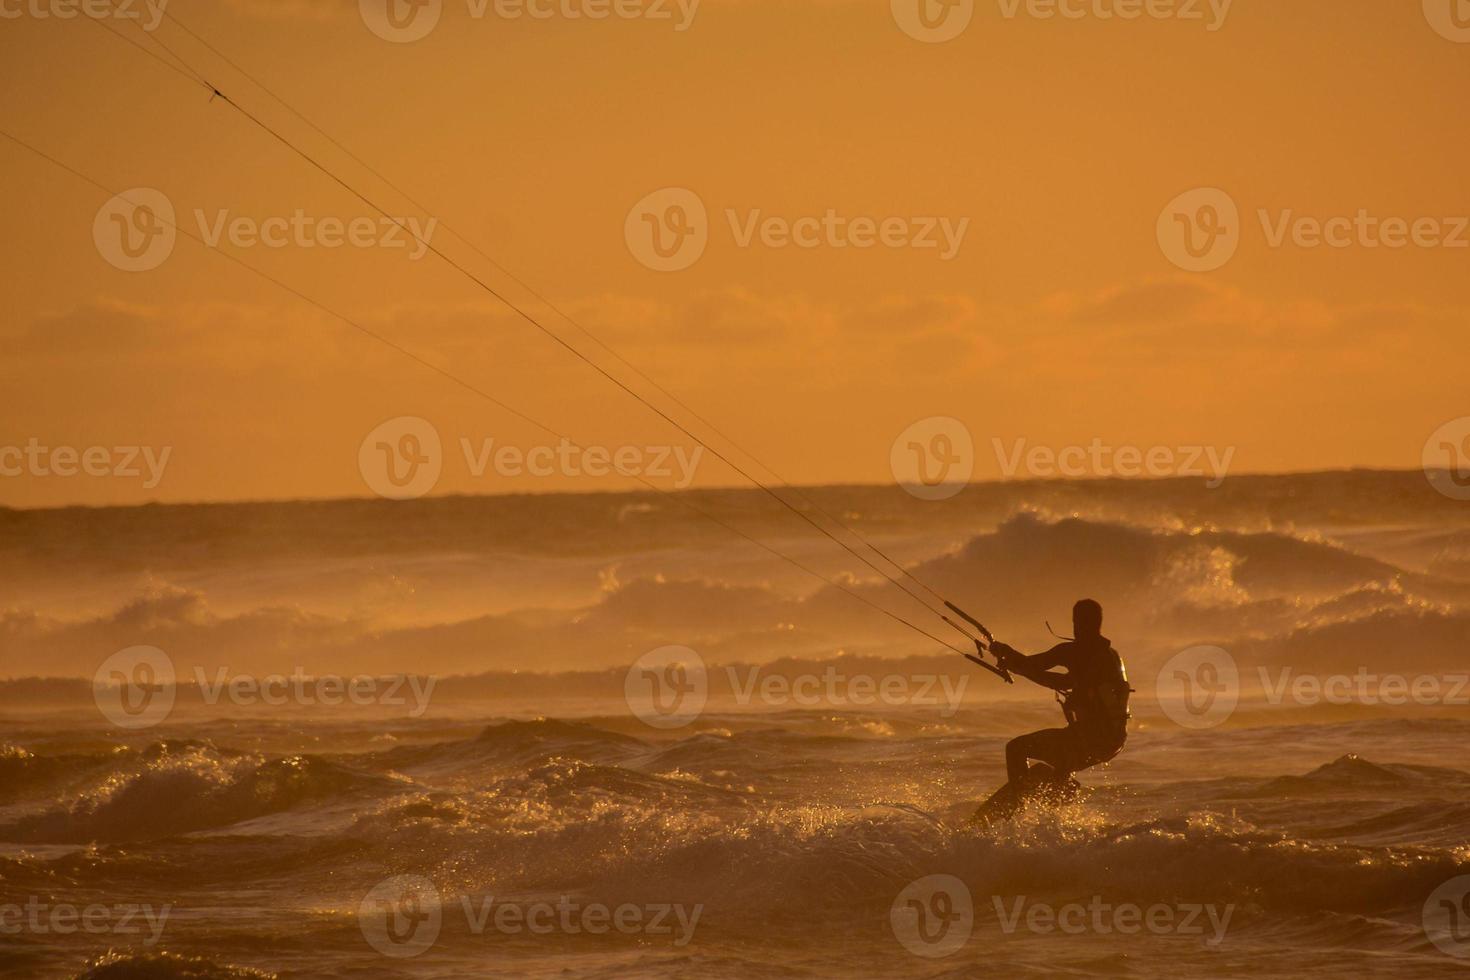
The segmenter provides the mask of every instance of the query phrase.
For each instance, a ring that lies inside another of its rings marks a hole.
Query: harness
[[[1075,687],[1064,695],[1060,690],[1056,694],[1069,727],[1077,729],[1092,745],[1121,747],[1126,738],[1128,722],[1132,719],[1129,704],[1130,695],[1135,692],[1129,684],[1125,668],[1120,659],[1121,679]],[[1117,654],[1109,648],[1109,653]]]

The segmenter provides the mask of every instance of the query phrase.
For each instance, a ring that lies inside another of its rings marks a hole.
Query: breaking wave
[[[334,800],[387,788],[391,784],[383,777],[356,772],[336,763],[306,755],[270,759],[218,750],[205,742],[155,743],[141,752],[120,757],[106,777],[73,798],[0,828],[0,839],[40,843],[118,842],[155,839],[182,833],[221,827],[313,802]]]

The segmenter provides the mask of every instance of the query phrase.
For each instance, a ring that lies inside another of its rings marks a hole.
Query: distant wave
[[[222,566],[210,571],[191,556],[174,577],[153,568],[143,580],[127,579],[106,608],[63,613],[22,606],[0,613],[0,648],[18,671],[88,678],[107,652],[144,643],[171,652],[181,670],[314,673],[399,672],[406,666],[436,675],[544,671],[552,674],[625,665],[639,652],[674,643],[694,647],[711,663],[818,660],[838,654],[894,657],[934,652],[936,643],[855,602],[845,591],[800,578],[765,555],[723,565],[698,548],[665,552],[683,574],[664,575],[658,557],[645,557],[644,574],[628,575],[614,565],[537,565],[541,586],[521,598],[525,605],[477,613],[457,607],[453,617],[396,611],[390,623],[375,615],[373,602],[346,603],[334,572],[298,590],[292,576],[316,562],[349,560],[335,553],[311,558],[279,541],[239,539],[213,509],[161,508],[144,522],[174,525],[164,539],[177,543],[197,517],[219,536]],[[1124,655],[1145,663],[1196,643],[1250,646],[1268,663],[1281,660],[1279,647],[1338,633],[1322,647],[1356,645],[1355,633],[1440,655],[1463,633],[1470,606],[1470,583],[1457,573],[1464,545],[1463,514],[1427,500],[1401,475],[1341,475],[1342,488],[1392,487],[1397,508],[1422,509],[1421,533],[1338,535],[1273,519],[1262,523],[1210,519],[1209,514],[1248,506],[1241,489],[1203,498],[1183,483],[1163,482],[1130,492],[1090,485],[976,487],[985,514],[968,525],[949,516],[937,525],[877,487],[826,491],[910,560],[915,575],[983,618],[996,633],[1028,649],[1050,644],[1046,621],[1063,631],[1072,599],[1088,594],[1104,602],[1108,631]],[[434,523],[503,508],[524,518],[529,502],[465,500],[409,508],[428,529],[416,558],[387,576],[418,575],[447,589],[496,558],[475,530],[458,549],[430,545],[448,531]],[[1300,493],[1325,507],[1323,521],[1359,527],[1384,516],[1366,496],[1336,500],[1327,477],[1252,478],[1257,509],[1297,508]],[[309,505],[252,505],[242,516],[302,519],[305,512],[351,538],[353,521],[363,522],[363,548],[382,534],[367,532],[379,511],[366,501]],[[42,533],[89,535],[112,523],[112,512],[7,512],[0,517],[43,551]],[[593,552],[609,544],[589,522],[608,519],[620,497],[543,501],[565,535],[584,535]],[[911,599],[858,564],[842,584],[885,608],[920,615]],[[826,547],[781,526],[783,548]],[[1128,498],[1153,517],[1097,504]],[[613,544],[650,556],[648,541],[634,546],[611,530]],[[410,548],[400,527],[382,547]],[[732,508],[745,498],[716,494],[713,499]],[[1093,505],[1064,509],[1058,503],[1076,498]],[[555,609],[539,605],[549,595],[561,597]]]
[[[607,763],[620,761],[647,749],[647,745],[636,738],[608,731],[586,724],[548,719],[530,721],[510,721],[488,726],[475,740],[395,748],[381,754],[374,761],[378,765],[408,772],[447,772],[511,767],[522,768],[555,758],[585,762]]]
[[[725,541],[718,530],[697,514],[650,492],[428,498],[416,501],[344,500],[37,510],[0,509],[0,553],[29,571],[74,567],[81,554],[95,567],[156,569],[183,566],[401,554],[627,554],[651,547],[670,548]],[[1006,481],[974,485],[939,508],[892,485],[811,487],[803,493],[867,533],[903,534],[941,527],[977,529],[994,526],[1022,508],[1101,521],[1180,529],[1204,526],[1256,530],[1320,526],[1465,524],[1459,503],[1433,490],[1421,471],[1358,471],[1232,476],[1213,490],[1202,479]],[[689,491],[701,510],[738,523],[762,519],[787,524],[760,490],[750,489]]]
[[[1303,776],[1283,776],[1264,784],[1257,795],[1281,795],[1328,794],[1347,790],[1403,793],[1428,789],[1441,793],[1460,795],[1470,794],[1470,774],[1459,770],[1437,767],[1371,763],[1355,754],[1348,754]]]
[[[1245,533],[1209,530],[1167,531],[1069,518],[1050,522],[1032,514],[1021,514],[1005,522],[992,534],[972,538],[960,552],[922,563],[918,572],[942,592],[978,609],[1007,610],[1007,616],[1056,616],[1057,596],[1099,595],[1110,614],[1114,608],[1145,624],[1148,610],[1181,606],[1191,609],[1221,608],[1236,614],[1253,615],[1252,606],[1284,602],[1291,608],[1312,606],[1369,588],[1384,601],[1396,601],[1392,590],[1431,589],[1439,600],[1470,599],[1470,589],[1432,580],[1338,546],[1274,532]]]
[[[1267,661],[1282,661],[1284,646],[1333,649],[1402,646],[1442,658],[1467,637],[1470,586],[1402,569],[1342,548],[1274,533],[1180,532],[1066,519],[1053,523],[1022,513],[953,553],[924,562],[915,572],[1021,646],[1049,645],[1042,623],[1065,618],[1072,598],[1089,594],[1105,603],[1108,630],[1126,657],[1153,658],[1199,642],[1250,645]],[[62,621],[16,613],[0,615],[0,635],[13,663],[33,663],[85,677],[101,662],[97,652],[145,643],[176,652],[180,671],[201,670],[208,681],[220,667],[263,674],[302,667],[311,673],[391,673],[409,664],[436,674],[474,674],[500,663],[524,674],[526,665],[549,671],[628,663],[629,653],[672,643],[693,646],[710,661],[823,660],[838,650],[887,657],[915,654],[936,645],[875,614],[858,614],[852,598],[827,588],[807,597],[783,597],[769,588],[731,588],[715,581],[635,579],[612,588],[593,606],[553,616],[526,613],[381,629],[369,620],[342,620],[284,606],[219,617],[202,595],[168,591],[140,598],[96,620]],[[893,605],[892,586],[860,585],[878,605]],[[1343,663],[1361,660],[1356,649]]]
[[[330,800],[390,786],[382,777],[355,772],[335,763],[307,755],[271,759],[220,751],[203,742],[156,743],[139,752],[117,757],[112,773],[74,797],[0,828],[0,839],[36,843],[118,842],[161,838],[176,834],[226,826],[248,819],[286,810],[307,802]]]

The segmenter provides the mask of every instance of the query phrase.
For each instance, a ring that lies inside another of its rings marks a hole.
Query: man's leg
[[[1068,775],[1071,771],[1070,759],[1072,752],[1071,734],[1065,729],[1047,729],[1021,736],[1010,741],[1006,747],[1006,758],[1008,778],[1011,782],[1018,782],[1025,777],[1029,769],[1029,760],[1034,759],[1048,764],[1060,775]]]

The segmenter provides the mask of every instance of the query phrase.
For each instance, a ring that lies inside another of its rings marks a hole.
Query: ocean
[[[1195,480],[989,484],[937,505],[886,487],[832,487],[805,492],[1014,646],[1032,653],[1057,641],[1076,598],[1098,598],[1135,690],[1128,746],[1111,764],[1081,773],[1082,799],[983,829],[966,819],[1004,780],[1004,742],[1063,720],[1049,691],[982,672],[949,648],[872,609],[877,604],[965,650],[965,637],[757,492],[697,491],[687,498],[823,577],[728,533],[667,497],[613,494],[0,511],[0,975],[19,977],[458,977],[1467,976],[1470,954],[1470,511],[1411,472],[1232,477],[1215,490]]]

